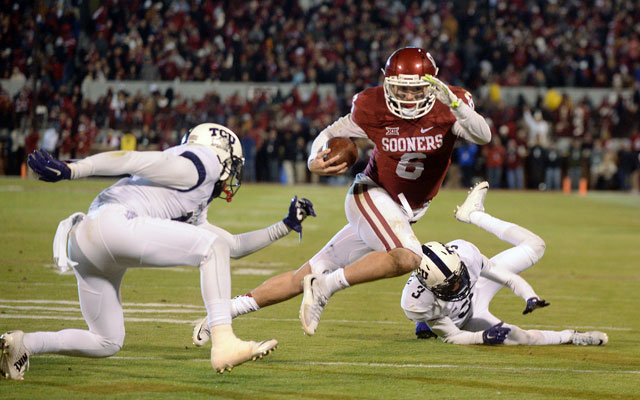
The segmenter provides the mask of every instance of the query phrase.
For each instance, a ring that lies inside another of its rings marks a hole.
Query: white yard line
[[[516,366],[516,367],[488,365],[448,364],[425,364],[419,363],[415,364],[409,363],[402,364],[388,363],[344,362],[316,361],[284,361],[270,360],[269,365],[273,366],[282,365],[323,366],[333,367],[338,366],[372,368],[399,369],[446,369],[469,370],[515,371],[552,372],[583,374],[640,375],[640,370],[615,370],[593,369],[555,368],[548,368],[526,367]],[[121,360],[125,361],[136,360],[167,361],[175,362],[176,358],[146,357],[122,356],[113,356],[106,359],[109,360]],[[210,359],[197,359],[182,360],[185,362],[203,362],[210,363]],[[59,355],[43,355],[37,357],[53,357],[51,358],[66,357]]]
[[[633,331],[633,328],[621,327],[583,326],[531,325],[520,325],[521,328],[534,329],[544,328],[557,330],[564,329],[591,330],[614,331]],[[392,325],[400,325],[411,326],[412,322],[406,321],[364,320],[334,319],[324,319],[322,323],[365,324]],[[0,319],[51,319],[74,320],[84,320],[81,317],[50,315],[12,314],[4,313],[0,315]],[[124,309],[124,313],[146,313],[150,314],[154,313],[158,314],[171,313],[192,314],[201,312],[203,317],[205,314],[204,308],[201,307],[196,310],[162,309],[154,310]],[[125,322],[160,322],[182,324],[194,324],[196,320],[184,320],[165,318],[147,318],[125,317]],[[274,322],[299,322],[299,318],[267,318],[259,317],[241,316],[240,319]],[[71,308],[34,307],[30,309],[41,311],[76,312],[81,312],[77,309]],[[17,307],[7,306],[0,304],[0,308],[13,309]],[[30,308],[25,306],[19,308],[22,310]]]

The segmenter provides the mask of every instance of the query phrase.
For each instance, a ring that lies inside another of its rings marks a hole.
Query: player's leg
[[[110,259],[110,255],[104,253],[104,246],[95,247],[85,241],[83,250],[78,246],[78,240],[83,241],[83,234],[97,232],[94,219],[89,217],[79,224],[71,234],[69,244],[70,256],[77,264],[74,269],[77,278],[80,308],[90,330],[68,329],[55,332],[41,332],[25,333],[18,331],[5,333],[0,340],[2,351],[0,358],[0,368],[4,376],[13,379],[22,379],[31,355],[49,353],[89,357],[107,357],[116,353],[122,346],[125,334],[124,322],[120,300],[120,283],[126,269],[109,263],[98,268],[88,257],[89,253],[93,259],[101,260]]]
[[[333,271],[342,272],[342,266],[349,264],[363,255],[371,251],[355,232],[350,225],[346,225],[315,255],[299,269],[286,272],[271,278],[247,294],[233,298],[231,304],[231,313],[233,318],[289,299],[303,292],[302,282],[304,277],[311,274],[323,275],[329,274]],[[193,343],[198,346],[204,345],[209,339],[209,331],[205,319],[198,320],[193,332]],[[329,288],[337,287],[341,288],[345,287],[346,281],[340,281],[340,274],[333,275],[326,282]]]
[[[121,207],[109,206],[106,210],[101,211],[99,236],[111,255],[117,263],[132,267],[189,265],[199,267],[201,278],[201,291],[207,312],[214,345],[212,352],[212,364],[217,371],[221,372],[250,359],[267,354],[277,346],[277,341],[271,340],[258,343],[242,341],[236,338],[231,327],[230,302],[230,268],[229,247],[225,241],[212,232],[187,224],[174,221],[135,216]]]
[[[305,276],[303,283],[303,291],[304,295],[300,311],[300,318],[306,334],[313,335],[318,325],[322,311],[333,293],[352,285],[403,275],[415,269],[420,264],[421,245],[412,230],[407,216],[399,205],[381,188],[356,182],[351,188],[345,202],[345,210],[349,225],[364,247],[371,250],[364,256],[340,269],[324,275],[314,274]]]
[[[419,265],[422,252],[420,243],[412,230],[408,217],[399,204],[394,201],[384,189],[370,185],[357,183],[352,186],[345,202],[346,214],[350,224],[356,231],[364,243],[370,248],[381,252],[369,254],[352,264],[345,267],[344,274],[348,283],[352,285],[403,275],[412,271]],[[384,256],[383,252],[389,253]]]
[[[455,214],[456,218],[463,222],[471,223],[515,246],[492,257],[491,261],[502,268],[517,274],[527,269],[541,259],[545,250],[545,243],[541,238],[532,232],[511,222],[504,221],[489,214],[484,211],[484,202],[488,187],[488,182],[480,182],[471,189],[463,204],[458,207]],[[480,278],[477,283],[486,302],[485,306],[503,285],[484,278]]]

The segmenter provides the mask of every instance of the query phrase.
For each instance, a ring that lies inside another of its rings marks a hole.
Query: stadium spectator
[[[523,157],[525,154],[524,145],[519,145],[516,139],[508,139],[505,155],[505,163],[507,187],[510,189],[515,189],[520,190],[524,188],[524,178]]]
[[[579,182],[582,177],[583,179],[583,165],[585,161],[584,158],[582,142],[579,138],[574,138],[568,151],[567,159],[568,177],[571,183],[571,190],[577,190],[579,186]]]
[[[545,161],[544,165],[545,175],[545,184],[546,190],[558,190],[561,188],[562,168],[562,159],[560,154],[557,149],[555,142],[552,142],[546,152],[545,150]]]
[[[490,187],[497,189],[502,187],[505,153],[506,150],[502,144],[502,138],[498,135],[493,135],[490,145],[485,147],[486,155],[487,174]]]

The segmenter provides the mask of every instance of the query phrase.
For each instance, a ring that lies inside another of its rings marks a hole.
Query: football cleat
[[[243,341],[234,337],[219,345],[214,346],[211,351],[211,363],[216,372],[221,374],[227,371],[231,372],[234,367],[247,361],[260,359],[269,354],[277,348],[278,344],[277,340],[273,339],[260,342],[250,341]]]
[[[309,274],[304,277],[303,282],[303,298],[300,310],[299,315],[305,334],[310,336],[314,335],[320,320],[322,312],[327,303],[329,298],[322,293],[319,287],[319,278],[313,274]]]
[[[205,317],[199,320],[194,327],[192,339],[193,339],[193,344],[199,347],[203,346],[210,340],[211,334],[208,324],[208,317]]]
[[[470,216],[473,211],[484,211],[484,206],[483,204],[490,184],[486,181],[482,181],[473,186],[468,193],[468,195],[462,205],[456,207],[455,214],[455,218],[459,221],[467,223],[470,223]]]
[[[581,332],[575,331],[572,336],[571,340],[573,345],[584,345],[582,346],[591,345],[606,345],[608,342],[608,334],[599,331],[595,331]]]
[[[23,380],[25,371],[29,369],[29,358],[30,354],[23,344],[24,332],[17,330],[15,331],[9,331],[0,336],[0,373],[3,378],[15,380]]]

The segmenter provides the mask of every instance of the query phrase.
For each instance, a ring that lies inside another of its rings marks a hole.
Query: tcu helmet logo
[[[230,134],[226,131],[215,127],[210,127],[212,128],[209,128],[212,137],[220,137],[228,140],[231,145],[235,144],[235,136]]]

